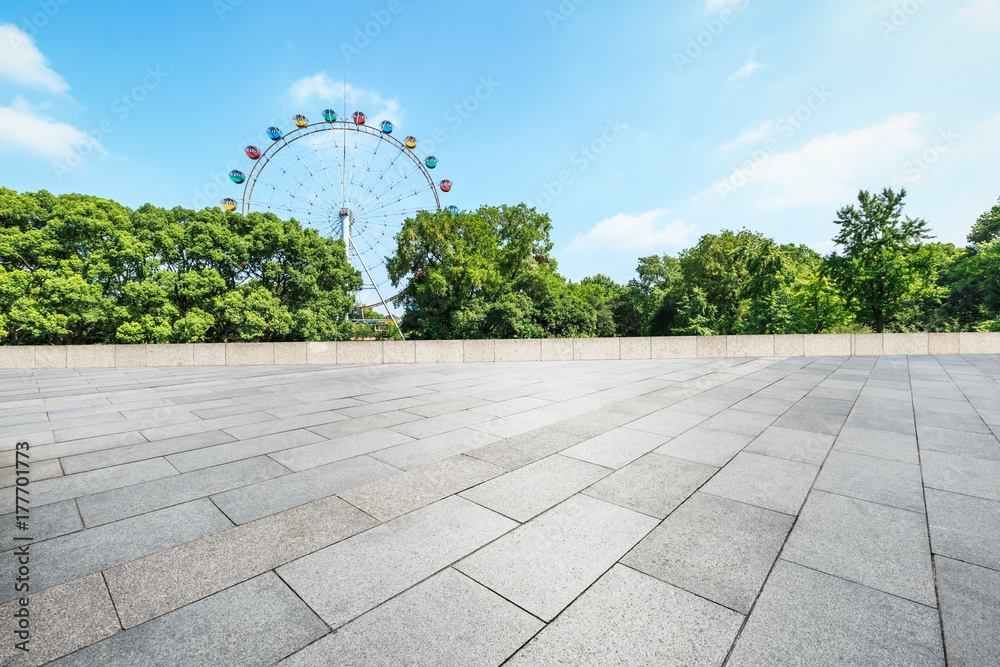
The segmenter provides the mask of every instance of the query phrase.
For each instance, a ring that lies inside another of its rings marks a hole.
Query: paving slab
[[[932,607],[937,607],[925,516],[918,513],[815,490],[810,496],[782,553],[783,559]]]
[[[177,470],[162,458],[125,464],[73,475],[33,482],[30,489],[32,506],[36,507],[144,482],[178,475]],[[11,510],[13,510],[13,493],[10,497]]]
[[[780,665],[784,667],[814,667],[820,665],[852,665],[860,667],[944,667],[944,658],[938,613],[934,609],[779,559],[774,568],[747,623],[735,645],[726,667],[760,667],[764,665]]]
[[[292,562],[278,569],[278,574],[333,628],[338,628],[516,527],[515,522],[461,498],[451,497],[406,515]]]
[[[944,636],[949,665],[965,667],[1000,664],[1000,635],[996,632],[1000,624],[1000,571],[989,569],[943,557],[935,557]]]
[[[620,565],[616,565],[506,664],[512,667],[563,665],[603,667],[607,666],[682,665],[686,667],[715,667],[721,664],[743,621],[741,615],[672,586]]]
[[[534,430],[495,442],[467,452],[468,455],[508,469],[515,469],[564,450],[583,441],[587,437],[563,430],[557,424]]]
[[[61,464],[68,475],[126,463],[156,458],[236,441],[234,437],[220,430],[212,430],[153,442],[146,441],[143,437],[139,443],[61,458]]]
[[[611,473],[610,469],[565,456],[557,454],[494,478],[460,493],[463,497],[522,523],[565,500]]]
[[[835,436],[822,433],[790,429],[777,426],[771,426],[766,429],[747,446],[744,451],[819,465],[823,463],[835,440]]]
[[[13,667],[32,667],[46,664],[53,660],[112,636],[121,631],[116,613],[101,574],[94,574],[30,596],[29,606],[30,636],[26,645],[29,650],[25,653],[15,648],[17,624],[14,614],[22,608],[17,600],[0,606],[1,626],[5,640],[0,646],[0,664]]]
[[[655,453],[640,458],[597,482],[584,491],[586,495],[661,519],[668,515],[717,472],[718,468]]]
[[[584,495],[577,495],[528,522],[457,564],[457,569],[545,621],[550,621],[658,524],[656,519]]]
[[[918,425],[918,436],[920,449],[937,451],[966,457],[1000,461],[1000,441],[987,429],[983,432],[976,432],[957,430],[950,428],[938,428]]]
[[[696,493],[644,539],[622,560],[623,564],[744,614],[748,613],[792,526],[793,518],[787,515],[703,493]]]
[[[211,499],[235,524],[240,525],[317,500],[399,473],[399,469],[367,456],[362,456],[309,469],[298,473],[286,474],[211,495]]]
[[[91,527],[116,521],[247,485],[288,474],[288,470],[267,457],[258,457],[155,480],[87,496],[76,500],[86,526]]]
[[[466,428],[459,429],[427,437],[378,451],[372,456],[402,470],[409,470],[460,454],[483,447],[493,442],[500,441],[499,437]]]
[[[715,467],[722,467],[741,451],[753,440],[753,436],[701,427],[695,427],[672,439],[662,446],[656,449],[655,453],[671,456]]]
[[[629,428],[672,437],[677,436],[705,421],[711,413],[706,414],[694,413],[683,409],[679,409],[675,406],[651,414],[645,417],[629,422]]]
[[[916,435],[910,434],[898,433],[854,426],[847,424],[840,432],[833,448],[837,450],[908,463],[919,464],[919,458]]]
[[[270,665],[326,634],[328,627],[273,573],[267,573],[146,624],[126,631],[54,663],[61,666],[88,665]]]
[[[174,546],[231,527],[232,523],[206,498],[140,516],[59,537],[43,543],[43,547],[32,551],[31,582],[33,591],[41,591]],[[4,571],[2,601],[6,602],[17,597],[13,590],[15,559],[5,558],[2,567]]]
[[[1000,570],[1000,502],[931,489],[926,489],[927,512],[933,553],[993,569]]]
[[[325,441],[323,437],[303,428],[295,431],[273,434],[245,440],[225,443],[213,446],[204,447],[167,456],[167,460],[178,470],[185,473],[242,460],[249,459]]]
[[[1000,501],[1000,462],[996,461],[972,458],[928,450],[921,453],[921,461],[925,486],[931,488],[983,498]]]
[[[669,438],[665,436],[626,428],[617,428],[563,450],[562,454],[608,468],[619,469],[659,447]]]
[[[323,665],[343,665],[381,667],[385,665],[477,667],[491,667],[500,665],[544,626],[541,621],[453,569],[448,568],[385,603],[280,663],[284,667]]]
[[[367,432],[318,442],[292,448],[283,448],[270,454],[272,458],[293,471],[300,471],[326,464],[344,460],[358,456],[368,454],[413,440],[408,436],[386,429],[377,429]]]
[[[134,627],[323,548],[377,525],[376,521],[336,497],[330,497],[227,530],[220,531],[109,569],[105,576],[123,626],[127,628]]]
[[[791,515],[797,515],[816,477],[819,467],[811,464],[741,451],[704,486],[703,490],[708,493]]]
[[[830,454],[816,480],[814,488],[842,495],[892,506],[920,513],[924,513],[924,495],[919,465],[877,458],[841,451],[835,451]]]
[[[34,543],[40,542],[84,529],[84,527],[75,501],[73,499],[53,504],[30,508],[29,517],[30,535]],[[0,515],[0,552],[8,551],[22,545],[13,538],[26,534],[16,528],[16,514]]]

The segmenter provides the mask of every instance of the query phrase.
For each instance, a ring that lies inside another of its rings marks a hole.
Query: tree
[[[850,205],[839,210],[836,222],[841,229],[833,241],[844,250],[841,256],[835,252],[831,257],[831,263],[837,282],[856,311],[858,319],[872,324],[877,333],[884,332],[887,319],[898,309],[902,297],[915,288],[926,268],[922,263],[918,254],[921,240],[930,238],[927,223],[921,219],[902,218],[902,214],[906,193],[905,188],[897,192],[888,187],[881,194],[873,195],[866,191],[858,192],[858,206]]]
[[[991,210],[980,216],[972,228],[968,237],[968,242],[975,248],[994,240],[1000,237],[1000,201]]]

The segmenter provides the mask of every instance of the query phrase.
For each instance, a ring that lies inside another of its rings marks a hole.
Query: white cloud
[[[102,145],[71,125],[56,121],[39,113],[39,107],[33,107],[19,96],[10,107],[0,106],[0,147],[12,147],[55,160],[65,160],[73,154],[81,156],[92,153],[107,154]]]
[[[677,248],[682,246],[694,237],[696,228],[678,219],[668,222],[664,220],[671,212],[666,209],[658,209],[637,215],[622,213],[599,222],[586,233],[578,234],[568,248],[566,252],[602,252],[608,250],[657,251],[669,248]]]
[[[761,64],[751,59],[745,65],[735,72],[729,77],[729,81],[733,81],[747,77],[763,66]]]
[[[345,85],[343,81],[335,81],[324,71],[297,81],[290,87],[288,94],[293,102],[308,110],[317,105],[330,106],[341,113],[345,94]],[[346,87],[346,99],[348,106],[348,114],[360,109],[373,121],[389,120],[397,124],[401,121],[403,113],[397,99],[384,98],[380,93],[356,87],[348,83]]]
[[[64,93],[69,90],[69,86],[62,77],[47,66],[47,59],[36,47],[33,39],[13,24],[0,24],[0,77],[6,78],[16,83],[57,93]]]
[[[729,151],[735,148],[742,148],[753,145],[759,145],[774,134],[775,130],[775,122],[768,120],[754,127],[744,130],[738,138],[733,141],[718,147],[717,150],[723,152]]]
[[[916,113],[895,115],[882,123],[843,134],[830,134],[815,138],[797,151],[769,154],[761,161],[735,170],[726,178],[695,197],[695,201],[718,199],[728,187],[738,192],[748,192],[756,207],[767,210],[782,209],[814,204],[831,205],[848,199],[860,189],[878,189],[891,183],[909,158],[926,147],[928,138],[923,130],[924,117]]]

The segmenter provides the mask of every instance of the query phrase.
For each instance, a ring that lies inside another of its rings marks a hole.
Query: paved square
[[[0,372],[0,665],[502,665],[905,666],[1000,665],[1000,441],[1000,355],[975,356],[843,357],[390,365],[61,369]],[[19,549],[30,543],[30,640],[28,653],[15,649]],[[17,526],[15,456],[17,442],[29,442],[30,511],[26,530]]]

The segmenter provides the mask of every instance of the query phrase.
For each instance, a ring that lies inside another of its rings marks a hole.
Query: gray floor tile
[[[990,434],[990,429],[977,413],[967,414],[958,414],[950,412],[937,412],[925,410],[919,410],[915,412],[916,424],[919,430],[925,428],[932,428],[973,433]]]
[[[820,412],[814,409],[797,405],[774,421],[774,426],[789,429],[835,436],[838,435],[845,422],[846,415],[827,412]],[[835,399],[814,399],[818,401]]]
[[[846,426],[863,428],[907,434],[915,434],[915,427],[912,406],[902,401],[892,401],[883,398],[883,403],[889,404],[884,408],[872,405],[872,401],[857,405],[847,419]]]
[[[1000,570],[1000,502],[940,491],[933,489],[926,489],[926,498],[932,548],[936,554],[994,569]]]
[[[666,436],[625,428],[618,428],[563,450],[562,454],[608,468],[619,469],[659,447],[667,440]]]
[[[22,544],[14,541],[14,537],[29,535],[35,543],[68,534],[83,529],[83,524],[74,499],[39,507],[29,507],[28,531],[22,531],[16,528],[16,514],[8,514],[0,517],[0,552],[8,551]]]
[[[163,457],[101,469],[32,483],[31,486],[32,506],[36,507],[148,481],[178,475],[177,471]],[[13,494],[11,494],[11,506],[13,503]]]
[[[920,467],[916,465],[834,450],[830,455],[816,479],[815,488],[821,490],[918,512],[924,513],[924,501]]]
[[[656,519],[585,496],[576,495],[460,562],[455,568],[546,621],[551,620],[657,524]]]
[[[284,448],[271,454],[270,457],[292,470],[299,471],[371,453],[397,445],[412,441],[411,437],[386,429],[379,429],[357,434],[291,448]]]
[[[473,429],[461,428],[451,431],[431,436],[378,451],[374,456],[380,460],[402,470],[409,470],[460,454],[483,447],[493,442],[498,442],[500,438]]]
[[[791,515],[797,515],[819,470],[818,466],[801,462],[744,452],[739,454],[704,486],[703,490],[708,493]]]
[[[121,631],[116,613],[101,574],[95,574],[30,596],[29,609],[30,634],[26,653],[16,649],[14,644],[22,639],[14,634],[18,620],[12,615],[21,609],[18,600],[0,606],[0,628],[6,640],[0,644],[0,664],[21,667],[32,667],[46,664],[53,660],[107,638]]]
[[[772,415],[776,417],[782,414],[794,405],[796,401],[789,399],[773,398],[765,396],[755,395],[736,403],[733,407],[740,410],[755,412],[759,412]]]
[[[46,542],[43,548],[32,552],[32,590],[37,592],[174,546],[213,533],[229,528],[233,525],[207,498],[126,520],[63,536]],[[17,597],[13,590],[15,560],[7,557],[0,566],[4,573],[1,599],[5,602]]]
[[[508,473],[499,476],[462,492],[463,497],[520,522],[526,521],[561,502],[578,492],[610,474],[610,469],[565,456],[556,454]]]
[[[811,494],[783,551],[781,558],[929,606],[936,606],[926,521],[922,514],[846,497],[817,491]]]
[[[260,456],[322,442],[324,438],[308,430],[303,429],[286,433],[273,434],[247,440],[232,442],[206,447],[171,455],[166,458],[174,467],[184,473]]]
[[[744,614],[748,613],[792,526],[793,518],[787,515],[698,492],[679,508],[632,550],[621,562],[626,565]]]
[[[367,456],[363,456],[269,479],[212,495],[211,499],[233,522],[239,525],[360,486],[399,473],[399,469]]]
[[[330,497],[243,525],[214,533],[112,568],[104,573],[123,626],[131,628],[285,564],[375,526],[378,522],[338,498]]]
[[[818,465],[822,463],[834,442],[835,437],[827,434],[789,429],[776,426],[768,427],[746,447],[745,451],[814,464]]]
[[[1000,501],[1000,462],[966,457],[928,450],[921,453],[921,460],[925,486],[931,488]]]
[[[991,432],[980,433],[918,425],[918,433],[920,450],[933,450],[967,457],[1000,461],[1000,443]]]
[[[288,474],[288,470],[267,457],[259,457],[129,486],[84,497],[77,500],[85,524],[89,527],[105,524],[247,485]]]
[[[581,442],[587,438],[583,436],[565,431],[556,424],[504,439],[474,450],[469,451],[468,455],[511,470],[518,468],[556,453]]]
[[[341,626],[396,595],[515,527],[517,523],[461,498],[448,498],[295,561],[278,569],[282,578],[333,628]]]
[[[651,453],[637,460],[598,482],[585,491],[586,495],[661,519],[669,514],[712,476],[718,468],[655,453]]]
[[[343,665],[381,667],[386,665],[476,667],[498,666],[543,627],[543,623],[462,574],[448,568],[362,616],[281,663],[282,667],[325,665]]]
[[[1000,624],[1000,572],[941,557],[936,557],[936,564],[945,642],[949,665],[965,667],[1000,664],[1000,635],[996,632]]]
[[[912,434],[905,434],[852,426],[848,423],[841,431],[834,445],[835,450],[850,452],[881,458],[915,464],[919,463],[919,459],[916,436]]]
[[[213,430],[150,443],[143,438],[141,443],[62,458],[62,464],[68,475],[72,474],[137,461],[155,458],[235,441],[235,438],[220,430]]]
[[[735,409],[729,409],[721,412],[703,422],[701,427],[746,435],[755,437],[765,430],[775,419],[773,415],[743,411]]]
[[[273,573],[268,573],[175,612],[101,642],[58,661],[57,665],[211,665],[270,665],[327,633],[328,629],[304,603]]]
[[[607,666],[682,665],[686,667],[715,667],[721,664],[742,623],[743,616],[623,566],[617,564],[506,664],[513,667],[564,665],[603,667]]]
[[[721,467],[725,465],[752,440],[752,436],[700,427],[696,427],[671,440],[654,451],[656,453],[683,459],[715,467]]]
[[[338,494],[344,499],[381,521],[387,521],[473,487],[506,472],[497,466],[463,455],[459,455],[419,468],[375,481]]]
[[[629,428],[672,437],[677,436],[705,421],[711,413],[705,414],[696,413],[672,407],[649,415],[629,423]]]
[[[727,667],[760,667],[766,665],[780,665],[784,667],[815,667],[821,665],[852,665],[860,667],[943,667],[944,661],[938,615],[934,609],[784,561],[779,560],[762,592],[757,604],[735,646]]]

